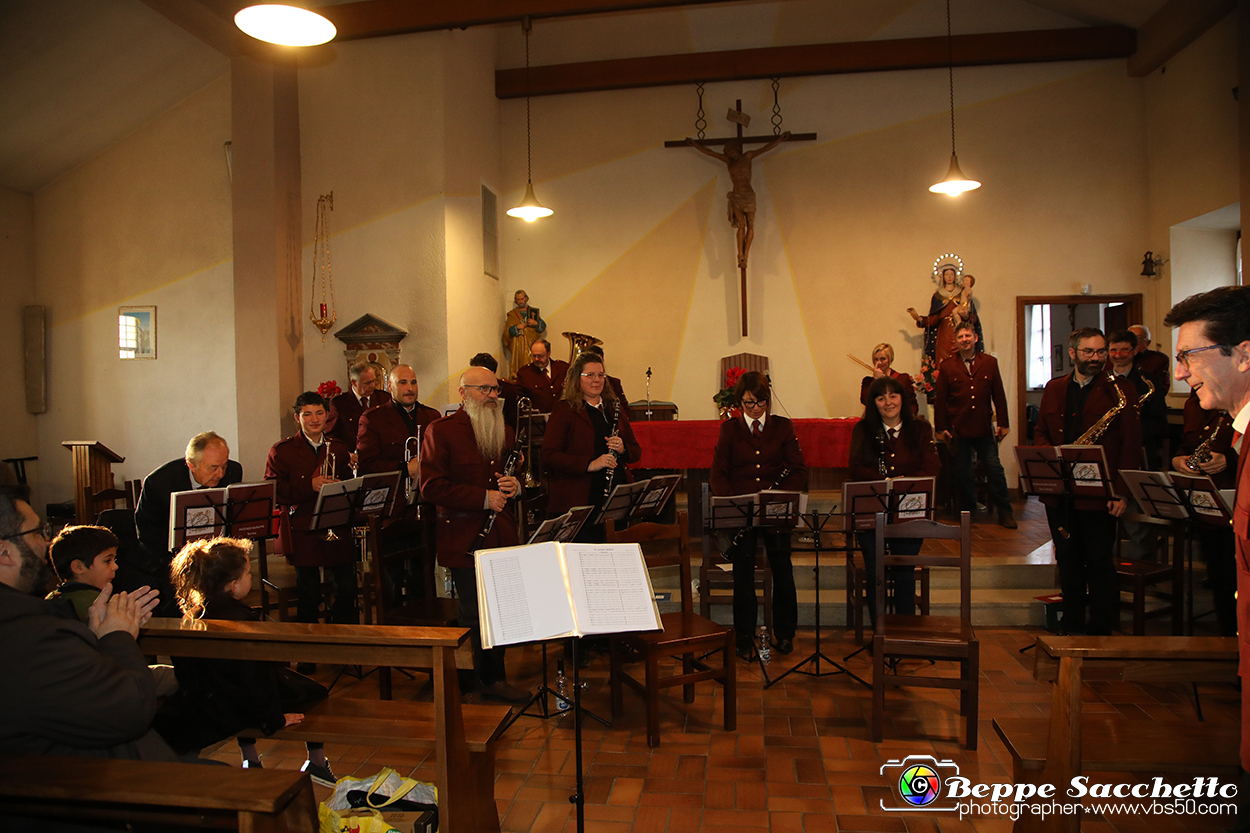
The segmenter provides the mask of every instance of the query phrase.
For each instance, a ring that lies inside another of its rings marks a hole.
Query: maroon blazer
[[[933,436],[933,430],[927,421],[917,419],[912,422],[910,434],[901,432],[897,440],[890,440],[887,433],[885,447],[887,473],[883,477],[937,477],[941,467]],[[850,461],[849,479],[853,481],[874,481],[883,479],[879,465],[878,438],[867,436],[868,424],[862,419],[853,430],[851,447],[856,452]]]
[[[350,479],[349,452],[345,444],[332,438],[317,452],[300,432],[275,444],[269,452],[265,469],[265,479],[276,481],[276,500],[280,508],[279,533],[276,551],[286,556],[291,565],[298,567],[328,567],[350,562],[354,557],[352,537],[340,529],[340,541],[324,541],[324,532],[314,532],[309,529],[318,494],[311,485],[312,478],[319,471],[328,449],[335,454],[334,474],[337,479]]]
[[[548,500],[547,511],[550,516],[560,515],[573,506],[596,505],[601,499],[601,495],[590,495],[590,488],[594,475],[586,469],[601,452],[596,451],[596,437],[591,418],[586,409],[574,410],[565,400],[559,400],[554,406],[545,431],[541,452],[543,469],[548,479]],[[625,468],[623,481],[621,468],[626,464],[636,462],[641,458],[641,449],[632,429],[625,405],[622,401],[617,426],[626,450],[618,463],[617,482],[631,482],[633,477]],[[610,420],[611,410],[606,413]]]
[[[356,447],[360,473],[374,473],[396,471],[406,472],[404,457],[405,445],[411,436],[423,436],[425,428],[441,416],[437,411],[418,402],[414,409],[417,426],[417,434],[413,435],[398,410],[399,406],[395,402],[368,410],[360,419]]]
[[[331,403],[337,415],[334,427],[328,432],[331,437],[344,443],[352,451],[356,451],[358,427],[361,416],[367,409],[363,409],[354,392],[350,390],[333,398]],[[387,391],[375,390],[369,397],[370,407],[377,407],[391,402],[391,396]]]
[[[551,376],[549,378],[532,363],[521,368],[517,373],[517,383],[523,390],[524,395],[530,398],[538,412],[551,413],[556,402],[561,399],[566,375],[569,369],[568,363],[551,358],[550,363]]]
[[[898,372],[891,369],[890,373],[891,377],[897,380],[903,388],[903,394],[904,404],[909,407],[913,416],[918,414],[918,404],[913,381],[910,375]],[[862,405],[868,405],[868,396],[871,385],[876,379],[872,376],[865,376],[861,382],[860,401]]]
[[[419,479],[422,499],[437,505],[436,549],[438,563],[447,568],[473,567],[472,550],[514,546],[518,543],[515,516],[508,510],[498,513],[491,531],[482,542],[477,541],[478,534],[488,516],[486,507],[487,491],[497,489],[496,473],[502,471],[507,452],[514,444],[514,431],[509,427],[505,432],[504,454],[495,459],[484,459],[478,448],[469,415],[462,409],[427,426],[424,438]]]
[[[1126,498],[1130,493],[1119,473],[1120,469],[1140,469],[1143,462],[1143,452],[1140,420],[1133,405],[1137,391],[1130,381],[1121,377],[1115,383],[1127,398],[1128,406],[1117,415],[1100,439],[1117,494]],[[1042,446],[1064,445],[1064,411],[1068,386],[1072,373],[1049,381],[1043,392],[1038,423],[1034,435],[1034,445]],[[1107,373],[1099,373],[1090,384],[1094,386],[1088,395],[1082,415],[1082,433],[1100,420],[1117,402],[1117,397]],[[1092,510],[1105,509],[1105,502],[1093,499],[1082,499],[1075,502],[1075,509]],[[1044,496],[1040,499],[1047,505],[1059,505],[1060,497]]]
[[[999,427],[1010,427],[1005,394],[997,360],[985,353],[977,353],[973,361],[973,373],[969,374],[967,363],[957,354],[946,359],[940,366],[935,388],[935,431],[949,430],[957,437],[984,437],[993,435],[995,418]],[[994,413],[991,417],[991,403]]]
[[[518,411],[518,400],[523,394],[521,388],[515,383],[505,379],[497,378],[497,383],[501,389],[499,399],[504,415],[506,424],[515,429],[517,425]]]
[[[1233,523],[1236,551],[1237,581],[1237,617],[1240,661],[1238,674],[1244,678],[1250,677],[1250,537],[1246,526],[1250,523],[1250,468],[1238,445],[1237,485]],[[1243,768],[1250,764],[1250,721],[1243,719],[1241,729],[1241,759]],[[1246,440],[1242,436],[1241,444]]]
[[[769,414],[760,438],[754,437],[747,425],[745,417],[738,417],[722,422],[708,480],[712,494],[718,496],[728,496],[753,493],[770,488],[793,491],[805,490],[807,483],[807,470],[802,451],[790,419]],[[791,470],[782,482],[773,486],[787,465]]]
[[[1143,373],[1151,376],[1157,389],[1161,382],[1164,386],[1162,393],[1166,393],[1170,384],[1171,370],[1170,358],[1165,354],[1159,351],[1147,349],[1134,356],[1133,361],[1135,366],[1140,367]]]
[[[1199,444],[1205,441],[1223,412],[1203,409],[1196,394],[1191,392],[1184,405],[1183,414],[1183,431],[1181,443],[1174,455],[1186,457],[1191,454]],[[1227,457],[1226,469],[1211,476],[1217,487],[1221,489],[1235,488],[1238,465],[1238,454],[1232,447],[1233,434],[1232,417],[1224,420],[1210,447],[1213,452],[1223,454]],[[1181,468],[1180,472],[1186,474],[1194,474],[1186,468]]]

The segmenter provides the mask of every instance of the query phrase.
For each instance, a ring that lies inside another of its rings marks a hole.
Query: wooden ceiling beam
[[[1234,10],[1237,5],[1236,0],[1170,0],[1138,28],[1139,49],[1128,60],[1128,70],[1130,77],[1144,77],[1160,67]]]
[[[321,6],[317,10],[333,22],[338,31],[337,40],[368,38],[415,32],[442,30],[519,21],[526,16],[536,19],[699,5],[717,2],[736,2],[740,0],[456,0],[452,2],[415,2],[411,0],[361,0],[355,2]]]
[[[947,38],[937,37],[806,45],[656,56],[531,67],[527,81],[525,68],[496,70],[496,96],[501,99],[544,95],[755,79],[936,68],[948,65]],[[975,66],[1122,58],[1132,55],[1136,48],[1136,30],[1115,26],[962,35],[952,38],[951,50],[954,66]]]

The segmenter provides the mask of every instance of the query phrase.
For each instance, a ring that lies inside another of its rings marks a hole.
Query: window
[[[1051,309],[1049,305],[1035,305],[1026,307],[1026,324],[1028,331],[1027,368],[1027,388],[1035,389],[1044,387],[1052,378],[1051,351],[1051,326],[1050,315]]]
[[[499,279],[497,198],[495,193],[483,185],[481,191],[483,242],[483,254],[484,274]]]
[[[137,319],[132,316],[123,314],[118,316],[119,326],[119,359],[135,359],[138,348],[139,329]]]

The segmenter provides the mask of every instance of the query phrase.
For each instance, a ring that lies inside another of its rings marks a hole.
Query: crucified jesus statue
[[[687,144],[702,153],[726,163],[734,187],[728,194],[728,220],[736,230],[738,267],[745,269],[754,234],[754,218],[756,210],[756,195],[751,185],[752,171],[752,160],[790,138],[792,134],[787,130],[763,146],[750,151],[744,151],[742,140],[736,139],[725,142],[724,153],[718,153],[690,138],[685,139]]]

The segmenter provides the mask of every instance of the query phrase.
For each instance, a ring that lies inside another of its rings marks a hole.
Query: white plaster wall
[[[1170,247],[1171,303],[1176,303],[1191,295],[1236,283],[1236,255],[1237,231],[1176,227],[1170,230]],[[1162,330],[1156,334],[1157,348],[1174,354],[1174,332]],[[1171,392],[1188,396],[1189,384],[1173,379]]]
[[[27,414],[23,365],[23,307],[36,302],[33,234],[33,199],[31,195],[6,188],[0,188],[0,295],[4,295],[4,302],[0,304],[0,389],[7,392],[0,400],[0,458],[25,457],[37,454],[37,424],[35,415]],[[28,479],[37,487],[40,460],[26,463]],[[39,505],[40,495],[31,496],[35,506]]]

